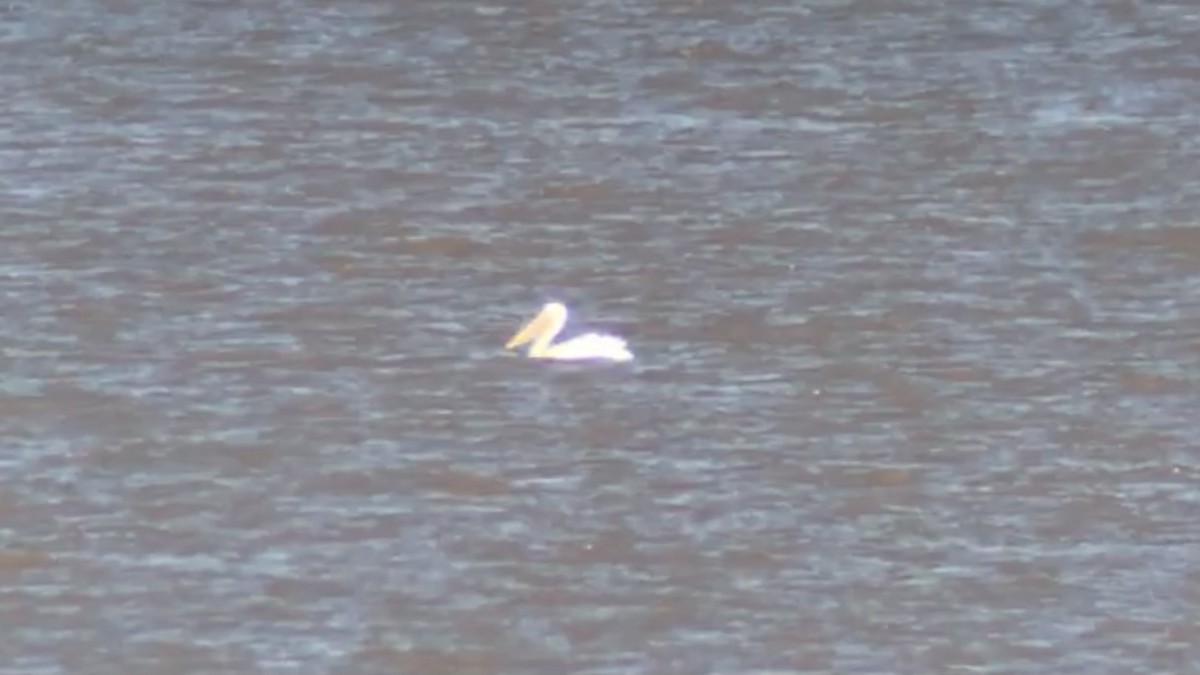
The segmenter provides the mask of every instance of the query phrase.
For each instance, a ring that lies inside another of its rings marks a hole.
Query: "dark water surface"
[[[0,6],[0,656],[2,673],[592,673],[1200,673],[1200,7],[1193,2],[1045,1],[572,2],[72,1]],[[627,336],[639,360],[621,367],[531,363],[499,349],[511,331],[549,297],[565,301],[592,324]]]

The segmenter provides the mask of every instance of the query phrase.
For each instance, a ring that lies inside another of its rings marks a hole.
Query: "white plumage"
[[[544,305],[537,315],[521,328],[505,345],[505,349],[514,349],[528,343],[527,357],[532,358],[562,360],[594,360],[627,361],[634,359],[625,340],[611,335],[595,333],[587,333],[556,344],[552,342],[563,329],[568,319],[568,311],[564,304],[552,302]]]

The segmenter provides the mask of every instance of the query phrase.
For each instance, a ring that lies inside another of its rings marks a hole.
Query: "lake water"
[[[1183,673],[1200,671],[1200,57],[1200,8],[1190,1],[1054,0],[943,3],[931,0],[402,2],[76,0],[0,6],[0,570],[0,672],[38,674],[287,673],[785,674],[790,673]],[[638,359],[627,365],[551,364],[502,351],[509,334],[548,299],[565,301],[584,324],[626,336]]]

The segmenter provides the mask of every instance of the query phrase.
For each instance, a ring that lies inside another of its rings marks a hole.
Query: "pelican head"
[[[545,304],[538,313],[506,342],[505,349],[511,349],[518,348],[537,339],[542,336],[546,336],[547,343],[553,339],[565,326],[568,316],[567,308],[562,303],[552,302]]]

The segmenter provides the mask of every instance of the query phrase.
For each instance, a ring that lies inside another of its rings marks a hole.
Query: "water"
[[[1198,386],[1200,359],[1200,116],[1200,13],[1187,2],[887,3],[532,3],[106,2],[79,0],[50,6],[11,2],[0,10],[5,115],[0,125],[0,621],[0,673],[93,673],[1139,673],[1188,672],[1200,665]],[[547,298],[564,300],[583,321],[627,337],[639,360],[617,367],[531,363],[499,349],[511,332]]]

